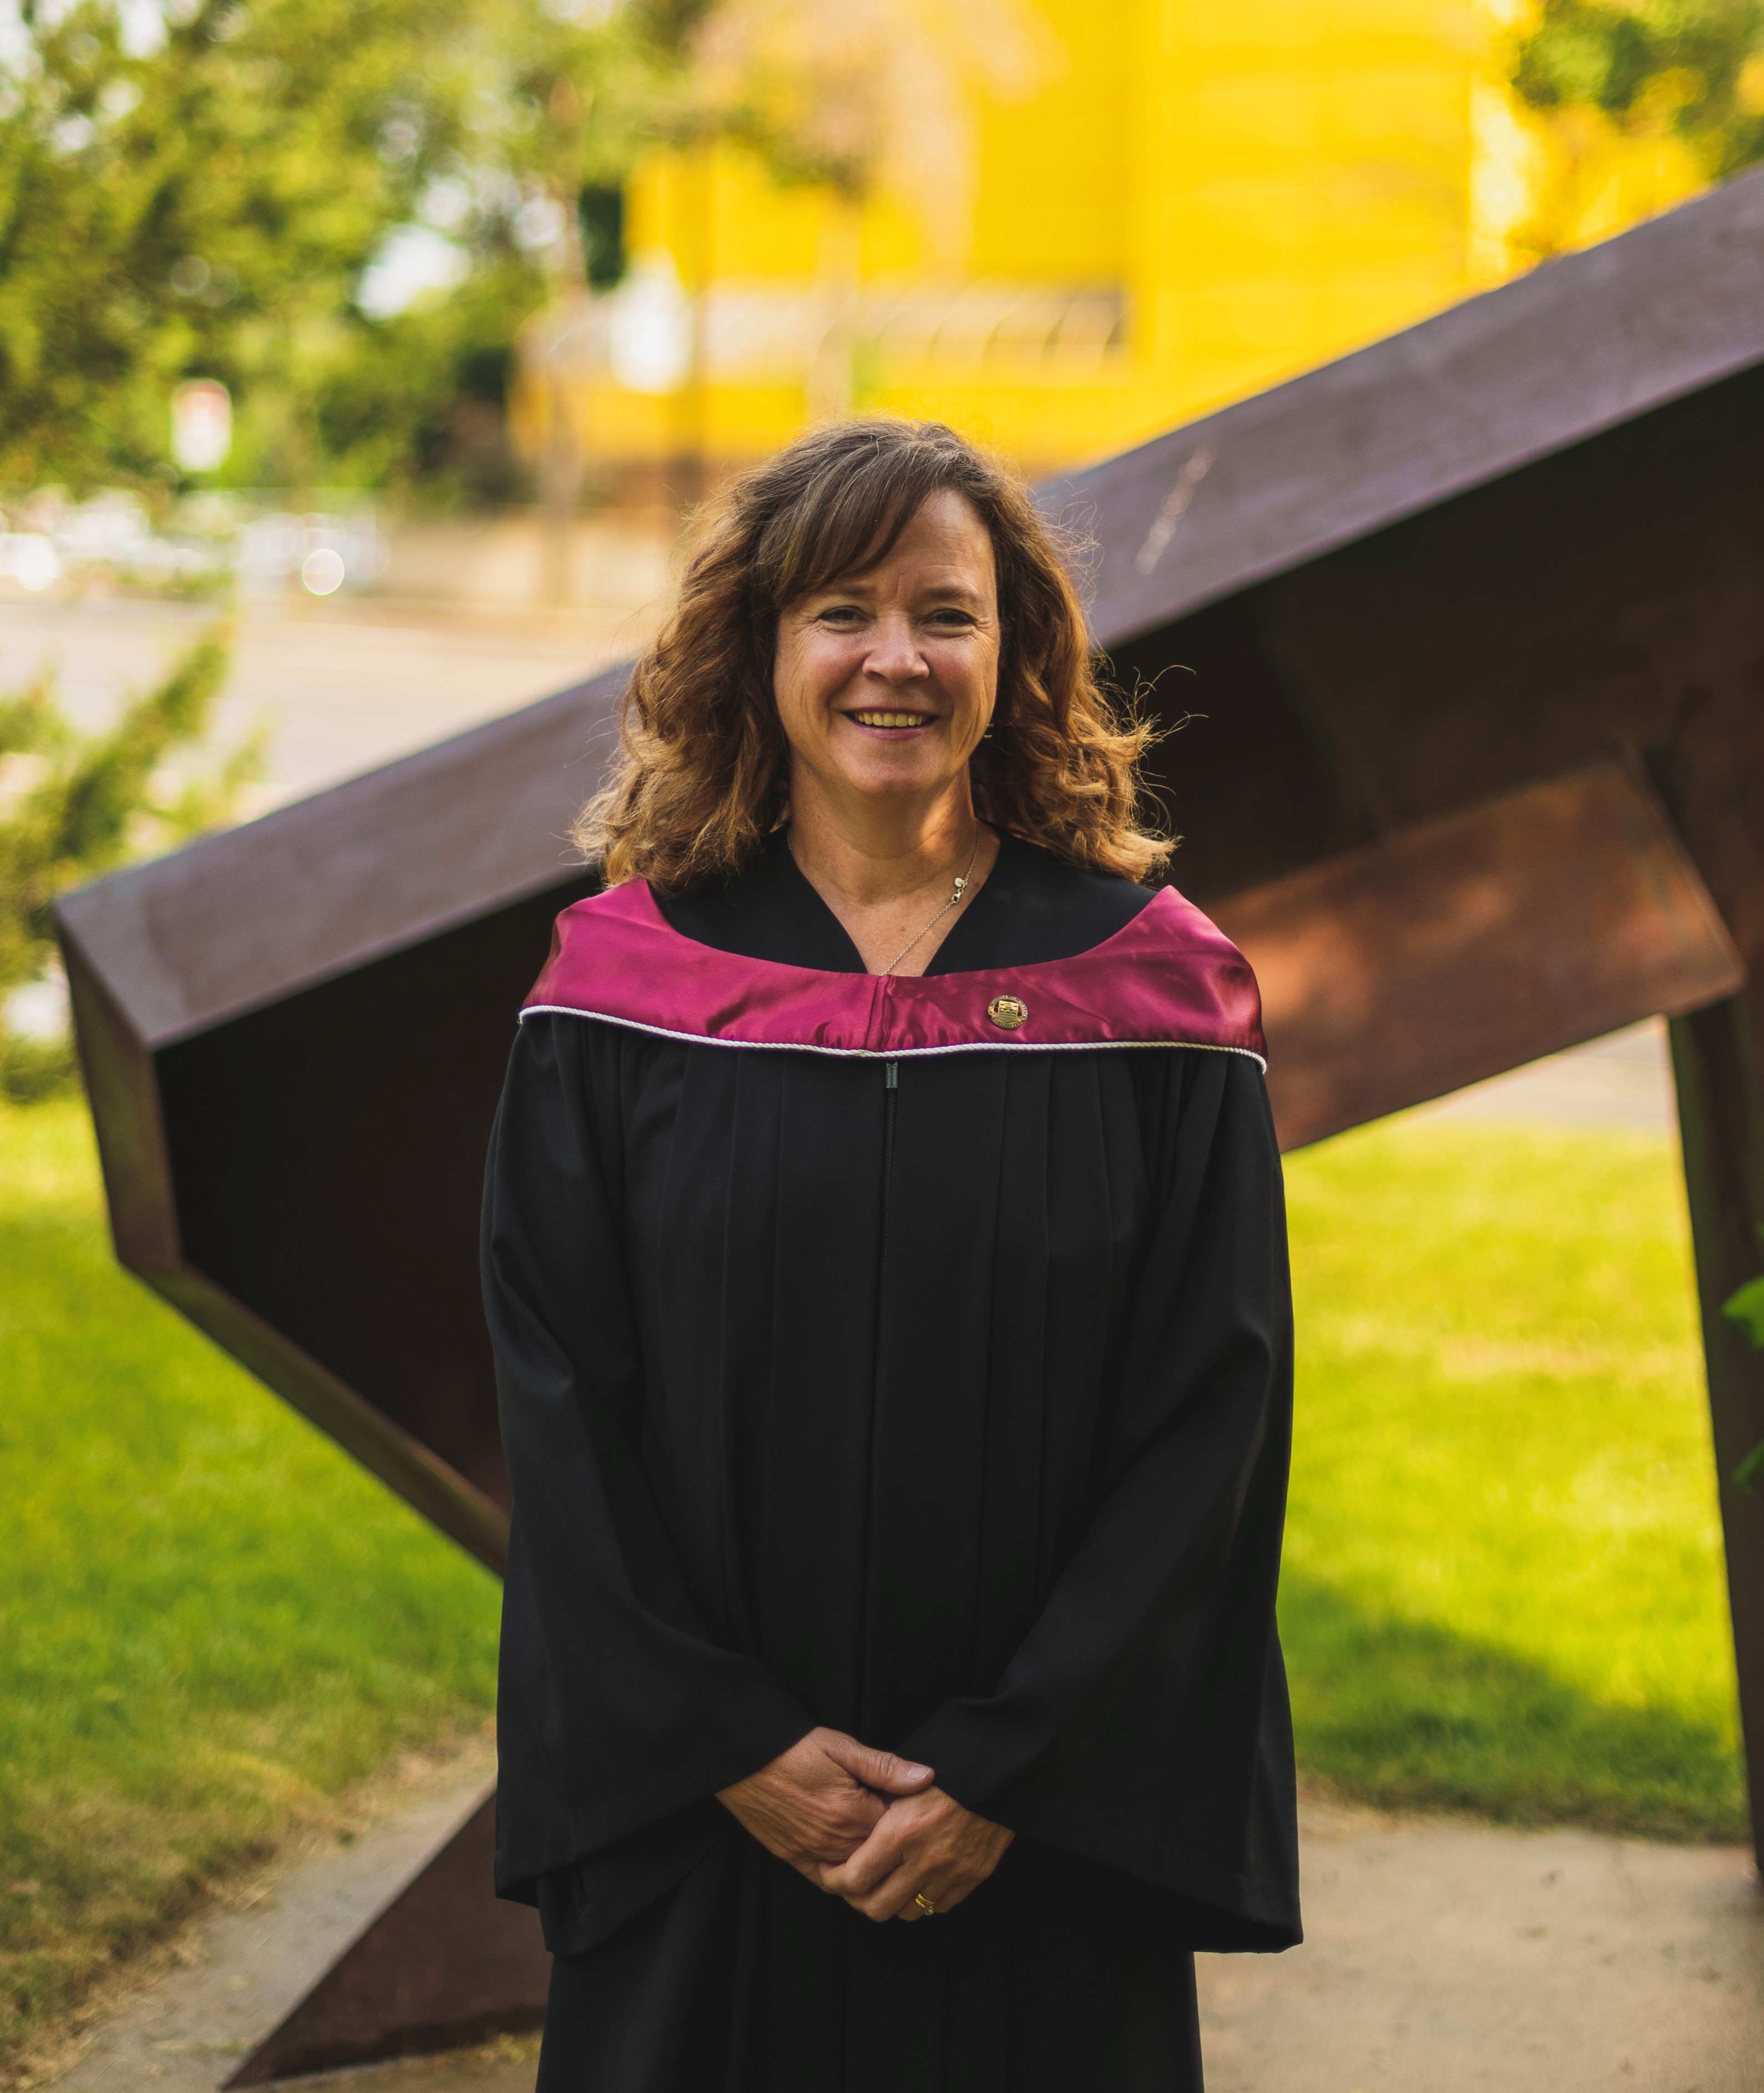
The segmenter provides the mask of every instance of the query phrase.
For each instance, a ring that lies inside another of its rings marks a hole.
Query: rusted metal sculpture
[[[1657,1012],[1669,1013],[1698,1269],[1751,1790],[1764,1796],[1764,1504],[1728,1480],[1764,1428],[1764,1366],[1719,1308],[1764,1263],[1764,176],[1754,176],[1342,361],[1043,492],[1098,540],[1094,631],[1126,683],[1151,684],[1165,713],[1204,716],[1161,745],[1160,785],[1186,838],[1178,879],[1244,946],[1262,977],[1282,1137],[1295,1146]],[[65,901],[62,930],[120,1258],[486,1564],[500,1566],[506,1496],[473,1261],[479,1168],[517,1004],[544,956],[550,917],[588,884],[561,840],[609,745],[622,677],[616,673]],[[482,1812],[237,2075],[239,2084],[538,2017],[545,1964],[525,1913],[491,1915]],[[468,1993],[459,1973],[492,1937],[498,1956]]]

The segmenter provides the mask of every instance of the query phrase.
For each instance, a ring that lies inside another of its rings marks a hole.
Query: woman
[[[607,888],[565,912],[516,1045],[489,1165],[484,1268],[514,1499],[501,1680],[499,1889],[539,1906],[555,1961],[541,2093],[1170,2093],[1200,2086],[1191,1951],[1282,1948],[1298,1939],[1291,1744],[1273,1612],[1290,1414],[1290,1322],[1278,1162],[1263,1086],[1255,983],[1234,948],[1172,889],[1145,886],[1168,848],[1133,826],[1141,728],[1117,722],[1093,680],[1080,609],[1055,547],[1023,490],[948,429],[864,420],[810,435],[737,483],[701,538],[668,625],[633,674],[620,762],[582,830]]]

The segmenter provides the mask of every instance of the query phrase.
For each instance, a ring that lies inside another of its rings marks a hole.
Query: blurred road
[[[253,812],[314,791],[559,689],[640,649],[653,628],[654,610],[638,606],[563,610],[459,607],[335,598],[305,604],[283,600],[247,607],[240,616],[235,672],[218,714],[213,746],[228,748],[262,724],[270,735],[266,777],[250,804]],[[127,695],[148,688],[214,614],[211,608],[114,597],[76,602],[15,600],[0,603],[0,691],[52,668],[67,712],[88,730],[107,722]]]
[[[1606,1124],[1676,1133],[1675,1106],[1664,1020],[1655,1019],[1468,1089],[1420,1110],[1428,1117],[1532,1121],[1577,1125]]]

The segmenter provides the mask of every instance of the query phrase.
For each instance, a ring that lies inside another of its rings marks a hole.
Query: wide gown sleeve
[[[642,1363],[620,1223],[623,1139],[618,1055],[594,1050],[601,1027],[573,1017],[528,1018],[514,1050],[488,1161],[482,1237],[483,1281],[513,1507],[504,1606],[499,1705],[498,1887],[503,1894],[538,1902],[540,1878],[588,1857],[599,1866],[598,1896],[608,1929],[685,1870],[729,1820],[709,1797],[785,1751],[814,1723],[763,1663],[716,1644],[705,1630],[639,1450],[644,1412]]]
[[[897,1746],[936,1769],[940,1783],[968,1807],[1029,1835],[1017,1866],[1070,1856],[1178,1896],[1203,1913],[1203,1945],[1280,1947],[1299,1937],[1291,1723],[1274,1616],[1291,1431],[1291,1327],[1280,1164],[1263,1080],[1256,1064],[1237,1055],[1187,1053],[1162,1057],[1166,1068],[1138,1086],[1160,1205],[1156,1229],[1136,1287],[1101,1438],[1092,1519],[993,1692],[948,1701]]]

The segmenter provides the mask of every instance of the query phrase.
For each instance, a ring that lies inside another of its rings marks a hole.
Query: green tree
[[[352,306],[335,329],[313,391],[320,448],[339,478],[352,483],[421,484],[430,496],[506,496],[516,491],[516,470],[501,428],[517,335],[534,312],[615,281],[622,266],[622,183],[644,144],[680,132],[686,54],[680,25],[640,5],[589,10],[547,1],[499,8],[476,68],[479,93],[463,141],[416,200],[416,221],[445,232],[458,249],[465,280],[378,321]],[[581,461],[564,457],[558,496],[573,507]]]
[[[262,0],[253,11],[210,0],[168,20],[158,50],[130,50],[116,12],[95,0],[62,13],[28,12],[24,47],[7,63],[7,110],[0,126],[0,378],[6,441],[0,477],[15,485],[52,474],[80,486],[119,470],[144,476],[165,463],[166,395],[177,379],[196,369],[237,383],[253,366],[288,363],[301,325],[342,304],[387,225],[400,217],[453,130],[465,84],[448,80],[447,51],[460,0],[365,9],[345,0],[316,0],[299,10]],[[422,50],[424,19],[435,21],[434,47]]]
[[[109,730],[89,735],[76,730],[63,715],[49,675],[0,700],[0,1094],[19,1099],[49,1093],[71,1077],[71,1049],[64,1036],[40,1032],[21,1034],[5,1018],[6,999],[19,989],[53,980],[57,956],[50,909],[58,895],[132,858],[157,854],[233,819],[240,794],[262,767],[262,740],[252,738],[217,765],[177,778],[167,774],[171,760],[203,741],[229,668],[231,648],[227,627],[218,622],[178,657],[156,687],[129,701]]]
[[[1713,179],[1725,178],[1764,158],[1764,0],[1645,0],[1625,6],[1599,0],[1544,0],[1538,18],[1518,46],[1511,80],[1520,102],[1540,114],[1576,108],[1593,110],[1621,132],[1670,131],[1684,141]]]
[[[244,409],[233,478],[310,485],[336,462],[372,479],[395,469],[399,446],[348,429],[336,402],[353,375],[371,374],[388,338],[355,303],[365,271],[394,228],[440,219],[477,280],[435,319],[442,352],[419,358],[401,414],[405,462],[435,447],[437,397],[484,355],[486,316],[499,314],[502,349],[546,288],[558,197],[627,163],[671,63],[642,9],[584,9],[582,20],[532,0],[163,0],[162,33],[132,41],[107,0],[53,10],[25,0],[11,46],[0,54],[0,486],[167,479],[167,397],[179,379],[197,373],[227,382]]]
[[[1723,1313],[1739,1327],[1754,1348],[1764,1349],[1764,1275],[1740,1287],[1723,1305]],[[1764,1488],[1764,1441],[1761,1441],[1743,1461],[1733,1480],[1740,1485],[1755,1491]]]

